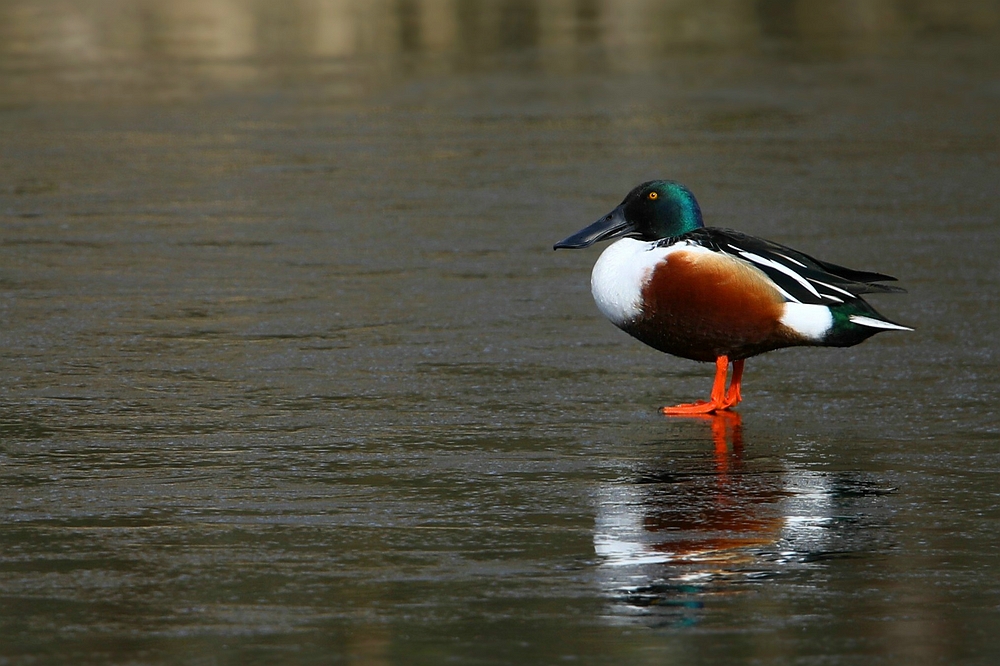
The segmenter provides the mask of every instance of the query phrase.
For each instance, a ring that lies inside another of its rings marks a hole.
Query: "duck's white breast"
[[[656,247],[656,242],[647,242],[625,237],[610,245],[600,256],[593,269],[591,283],[593,296],[600,311],[616,325],[621,326],[637,319],[642,311],[642,289],[648,282],[656,265],[665,259],[678,246]]]

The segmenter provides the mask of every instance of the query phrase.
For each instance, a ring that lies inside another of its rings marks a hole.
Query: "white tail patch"
[[[784,311],[779,321],[784,325],[806,338],[815,341],[821,341],[833,325],[833,316],[828,306],[787,302],[784,306]]]
[[[882,329],[895,330],[911,331],[915,329],[868,317],[859,315],[850,315],[848,320],[858,325],[874,328]]]

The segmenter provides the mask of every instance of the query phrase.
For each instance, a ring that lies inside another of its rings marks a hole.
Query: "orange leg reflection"
[[[650,532],[661,532],[668,537],[651,549],[674,554],[679,561],[690,557],[705,558],[712,552],[721,559],[731,558],[731,549],[748,546],[772,543],[778,536],[782,524],[781,517],[771,513],[776,498],[781,496],[781,488],[764,483],[770,477],[742,474],[744,444],[742,418],[738,413],[727,410],[693,417],[709,423],[714,451],[715,475],[702,477],[685,489],[683,497],[673,496],[674,501],[651,509],[644,518],[644,528]]]
[[[710,419],[714,446],[716,466],[720,474],[725,474],[728,470],[731,459],[739,460],[742,456],[743,448],[743,434],[742,419],[739,413],[729,411],[721,411],[707,417],[701,417]]]

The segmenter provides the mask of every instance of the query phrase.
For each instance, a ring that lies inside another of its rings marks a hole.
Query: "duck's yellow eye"
[[[654,191],[648,194],[648,197],[650,200],[654,200],[658,198],[658,193]]]

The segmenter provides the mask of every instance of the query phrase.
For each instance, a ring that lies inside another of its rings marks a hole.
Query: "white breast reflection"
[[[595,550],[600,559],[598,574],[603,589],[625,603],[618,605],[615,613],[628,615],[650,605],[681,608],[700,608],[699,586],[741,582],[773,575],[789,563],[806,562],[815,554],[827,550],[834,501],[830,478],[822,473],[796,468],[786,461],[764,458],[745,460],[742,423],[738,413],[728,412],[705,417],[705,446],[663,449],[628,480],[600,487],[594,536]]]

